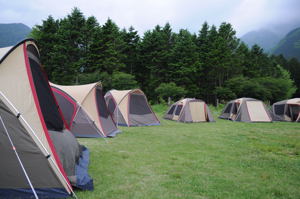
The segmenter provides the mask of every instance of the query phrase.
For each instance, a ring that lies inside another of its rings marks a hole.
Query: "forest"
[[[61,19],[55,19],[51,16],[42,21],[42,25],[36,25],[29,35],[37,41],[40,52],[42,63],[50,81],[64,85],[83,84],[101,81],[105,90],[141,88],[152,103],[162,103],[167,101],[169,96],[173,101],[183,97],[193,97],[202,99],[211,104],[222,103],[238,97],[252,97],[271,103],[300,95],[300,63],[296,58],[286,59],[281,55],[277,56],[267,54],[258,44],[249,48],[237,38],[236,33],[231,24],[224,22],[218,27],[207,23],[199,24],[199,33],[192,33],[185,29],[181,29],[177,32],[173,31],[171,26],[168,22],[163,26],[158,25],[140,35],[133,27],[120,29],[110,18],[101,26],[94,16],[85,17],[79,8],[74,8],[69,15]]]

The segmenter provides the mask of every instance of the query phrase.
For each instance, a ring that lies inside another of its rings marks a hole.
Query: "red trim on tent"
[[[51,139],[49,135],[49,133],[45,123],[44,118],[42,114],[39,102],[36,91],[35,86],[33,80],[32,73],[29,62],[28,56],[27,54],[26,43],[24,43],[23,46],[23,50],[26,68],[27,73],[30,85],[34,99],[34,100],[36,107],[45,135],[55,160],[58,166],[66,181],[70,186],[71,187],[71,185],[64,170],[60,161],[57,154]],[[72,189],[70,188],[71,190],[69,191],[72,191]]]
[[[102,132],[105,137],[107,136],[105,132],[104,131],[103,126],[101,120],[99,109],[97,101],[97,95],[96,97],[97,92],[96,94],[97,90],[95,86],[94,91],[95,89],[94,96],[94,97],[97,109],[98,117],[99,122],[101,127]]]
[[[51,87],[52,91],[57,93],[61,95],[73,105],[73,111],[74,109],[71,119],[70,124],[68,124],[67,128],[70,130],[72,126],[77,110],[76,108],[77,106],[76,102],[73,101],[72,98],[70,98],[67,94],[60,90],[54,87]],[[67,124],[67,121],[66,122]]]

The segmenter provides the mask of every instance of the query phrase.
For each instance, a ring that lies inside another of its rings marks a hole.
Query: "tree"
[[[123,52],[123,48],[125,47],[125,43],[122,38],[118,26],[109,18],[102,27],[97,29],[93,43],[90,48],[89,64],[92,72],[98,71],[101,72],[106,72],[110,77],[114,71],[120,71],[124,69],[125,65],[122,61],[127,56]],[[112,82],[112,78],[108,78],[106,84],[111,87]]]
[[[34,26],[31,33],[30,32],[30,37],[34,38],[37,42],[39,46],[40,56],[41,54],[41,60],[48,75],[49,79],[52,79],[52,74],[55,69],[54,66],[55,64],[53,54],[55,46],[58,45],[57,37],[59,36],[57,34],[59,26],[59,22],[58,20],[54,20],[54,19],[50,14],[47,19],[42,21],[42,25],[38,25]]]
[[[160,83],[170,81],[170,77],[171,77],[169,65],[171,58],[171,50],[173,46],[173,40],[174,36],[171,29],[170,25],[168,23],[162,28],[157,25],[153,31],[149,31],[145,32],[143,39],[139,46],[139,67],[137,70],[136,78],[141,84],[142,89],[148,94],[150,99],[155,99],[156,95],[152,92],[155,88],[159,86]]]
[[[137,72],[138,62],[138,47],[140,40],[140,38],[137,31],[136,32],[132,26],[131,26],[128,31],[125,29],[122,30],[121,34],[122,38],[125,43],[125,45],[123,49],[123,53],[125,54],[123,62],[124,62],[126,66],[124,70],[124,71],[128,73],[133,74]]]
[[[173,98],[174,99],[178,99],[182,97],[186,94],[186,90],[183,88],[178,86],[173,82],[169,82],[171,83],[161,83],[155,90],[155,92],[159,97],[160,98],[166,101],[168,98],[169,97]]]
[[[201,74],[201,64],[199,59],[199,55],[197,51],[197,47],[193,37],[191,33],[186,30],[181,29],[178,34],[174,35],[174,45],[171,51],[171,60],[169,64],[170,71],[166,72],[172,75],[170,79],[178,85],[184,88],[189,96],[197,96],[199,92],[199,88],[195,82],[197,82],[199,75],[197,74]]]
[[[112,76],[112,88],[120,90],[126,90],[133,89],[138,87],[137,81],[135,79],[133,75],[127,73],[121,72],[114,72]]]

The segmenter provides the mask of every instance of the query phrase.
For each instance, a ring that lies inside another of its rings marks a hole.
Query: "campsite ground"
[[[203,123],[185,124],[161,119],[166,107],[161,105],[157,105],[153,108],[161,120],[162,126],[122,128],[123,133],[112,139],[79,139],[80,143],[86,145],[91,151],[90,173],[94,180],[95,190],[91,192],[77,192],[78,198],[91,199],[149,199],[161,199],[226,198],[260,198],[264,199],[273,198],[300,198],[300,124],[279,122],[269,123],[243,123],[216,119],[220,110],[213,109],[213,114],[217,122],[213,123]]]

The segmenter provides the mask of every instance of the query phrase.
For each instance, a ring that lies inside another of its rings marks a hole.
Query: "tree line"
[[[174,100],[183,97],[195,97],[214,104],[218,101],[225,101],[240,97],[252,97],[267,101],[273,102],[300,95],[300,63],[295,59],[288,60],[281,56],[268,55],[257,44],[249,48],[236,37],[236,32],[229,23],[223,23],[218,27],[204,23],[197,34],[192,33],[185,29],[181,29],[177,33],[172,30],[171,26],[168,22],[163,26],[156,25],[153,30],[146,31],[141,37],[133,27],[126,29],[120,29],[110,18],[101,26],[94,16],[86,17],[78,8],[74,8],[70,14],[61,19],[55,19],[51,16],[42,21],[42,25],[36,25],[30,35],[36,40],[40,50],[41,60],[51,82],[65,85],[90,83],[101,80],[105,90],[116,89],[122,89],[141,88],[152,102],[159,102],[166,101],[169,96]]]

